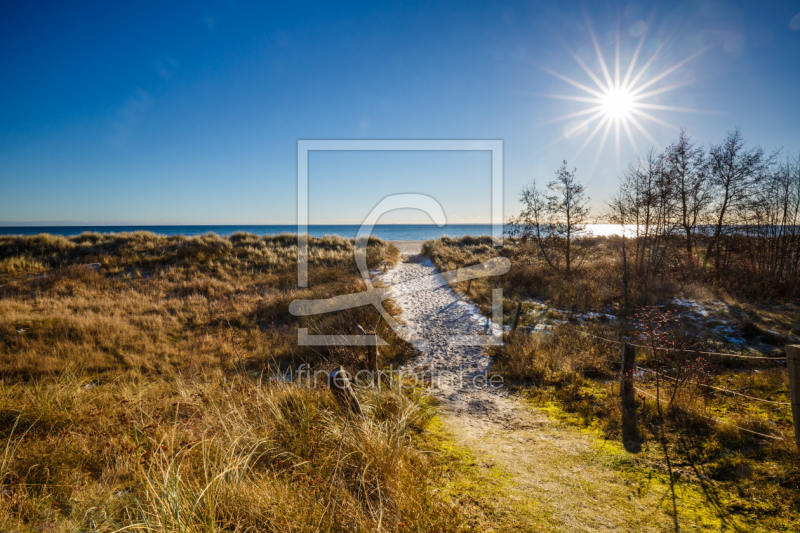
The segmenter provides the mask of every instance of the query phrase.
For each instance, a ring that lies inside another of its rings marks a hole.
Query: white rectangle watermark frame
[[[491,155],[491,189],[490,210],[493,246],[503,246],[503,140],[298,140],[298,190],[297,219],[298,247],[298,288],[308,287],[308,260],[309,192],[308,160],[310,151],[489,151]],[[399,324],[387,313],[380,303],[386,293],[377,294],[366,277],[368,291],[357,295],[358,302],[350,301],[351,297],[342,295],[325,300],[293,301],[289,311],[296,315],[318,314],[353,305],[375,305],[396,333],[422,351],[427,351],[431,348],[425,339],[406,335]],[[486,320],[486,335],[457,335],[444,337],[448,344],[481,346],[502,345],[502,326],[503,306],[502,289],[492,289],[492,318]],[[386,342],[376,335],[345,336],[310,335],[305,327],[298,330],[298,344],[309,346],[334,345],[382,345]],[[359,237],[366,226],[370,232],[380,213],[384,202],[398,200],[409,201],[411,197],[423,197],[436,202],[433,198],[417,194],[399,194],[385,198],[365,220],[359,231]],[[483,275],[497,275],[508,271],[510,264],[507,259],[494,259],[471,268],[489,268]],[[366,255],[359,256],[359,242],[357,238],[356,245],[356,261],[364,276],[366,271]],[[437,221],[437,225],[447,224],[440,206]],[[365,248],[360,252],[366,254]]]
[[[502,246],[503,242],[503,140],[469,140],[459,139],[457,140],[298,140],[297,169],[297,215],[298,259],[297,284],[299,288],[306,288],[308,284],[308,268],[309,184],[308,164],[309,152],[315,151],[491,151],[491,193],[490,214],[494,246]]]

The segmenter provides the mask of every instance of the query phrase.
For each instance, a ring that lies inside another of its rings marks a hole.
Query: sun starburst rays
[[[564,43],[569,53],[591,81],[586,84],[539,65],[539,68],[582,92],[575,94],[542,94],[546,97],[587,104],[588,108],[568,113],[547,122],[549,123],[585,117],[563,133],[565,138],[589,132],[573,157],[577,158],[602,131],[593,166],[597,163],[613,130],[616,164],[619,169],[620,153],[623,134],[634,150],[638,151],[635,132],[640,134],[654,145],[658,144],[642,122],[652,123],[671,129],[678,129],[674,125],[646,111],[651,110],[671,112],[702,112],[698,109],[665,105],[649,100],[684,86],[687,82],[676,82],[660,87],[653,87],[707,50],[704,48],[655,75],[648,75],[648,71],[664,48],[666,41],[660,43],[656,49],[637,70],[637,64],[641,58],[647,32],[645,28],[632,54],[630,62],[623,70],[621,58],[621,43],[619,25],[616,30],[613,63],[607,63],[597,38],[590,22],[587,17],[587,27],[600,72],[593,69]],[[613,66],[613,73],[608,67]]]

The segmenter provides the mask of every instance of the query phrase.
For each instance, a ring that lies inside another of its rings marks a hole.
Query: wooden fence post
[[[342,409],[349,413],[361,415],[362,411],[358,400],[353,391],[351,384],[351,379],[348,373],[340,366],[329,375],[328,380],[329,387],[335,398]]]
[[[468,283],[466,291],[466,295],[468,296],[470,292],[472,279],[471,277],[468,281]]]
[[[517,328],[522,303],[518,302],[513,316],[512,326],[511,328],[514,332]]]
[[[795,441],[800,450],[800,346],[796,345],[786,345],[788,375],[789,379],[789,396],[791,405],[794,427]]]
[[[622,353],[621,386],[621,394],[623,406],[627,405],[630,406],[635,405],[634,376],[636,352],[636,347],[628,344],[624,342]]]
[[[622,351],[622,358],[621,381],[620,386],[623,444],[628,451],[636,451],[641,449],[641,436],[637,427],[634,381],[636,350],[635,346],[624,343]]]

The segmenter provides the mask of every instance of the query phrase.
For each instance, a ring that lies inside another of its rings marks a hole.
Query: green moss
[[[667,496],[661,502],[662,509],[685,527],[690,524],[692,531],[741,531],[756,532],[800,530],[800,497],[795,487],[797,482],[793,473],[796,458],[788,457],[789,463],[769,460],[770,452],[755,444],[734,453],[728,450],[733,443],[724,441],[724,436],[712,433],[708,440],[696,442],[698,449],[689,458],[672,439],[667,446],[669,462],[664,454],[664,447],[656,436],[643,427],[643,443],[638,453],[629,452],[618,439],[611,440],[602,421],[596,418],[587,424],[585,419],[559,400],[544,399],[543,395],[531,394],[529,390],[526,396],[531,405],[564,423],[576,426],[595,439],[595,451],[586,461],[599,457],[603,463],[621,473],[642,497],[652,490]],[[582,393],[594,390],[596,395],[602,394],[602,387],[582,387]]]

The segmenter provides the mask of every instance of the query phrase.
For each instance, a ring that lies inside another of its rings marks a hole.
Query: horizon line
[[[23,227],[125,227],[129,226],[158,227],[168,226],[175,227],[198,226],[297,226],[297,222],[291,223],[180,223],[103,223],[99,222],[95,223],[57,222],[30,222],[26,223],[10,222],[0,222],[0,228]],[[437,226],[437,224],[432,223],[379,223],[375,226],[389,226],[400,225],[404,226],[415,225],[426,226],[424,225]],[[309,226],[360,226],[360,223],[310,223]],[[444,225],[491,225],[491,222],[451,222]]]

